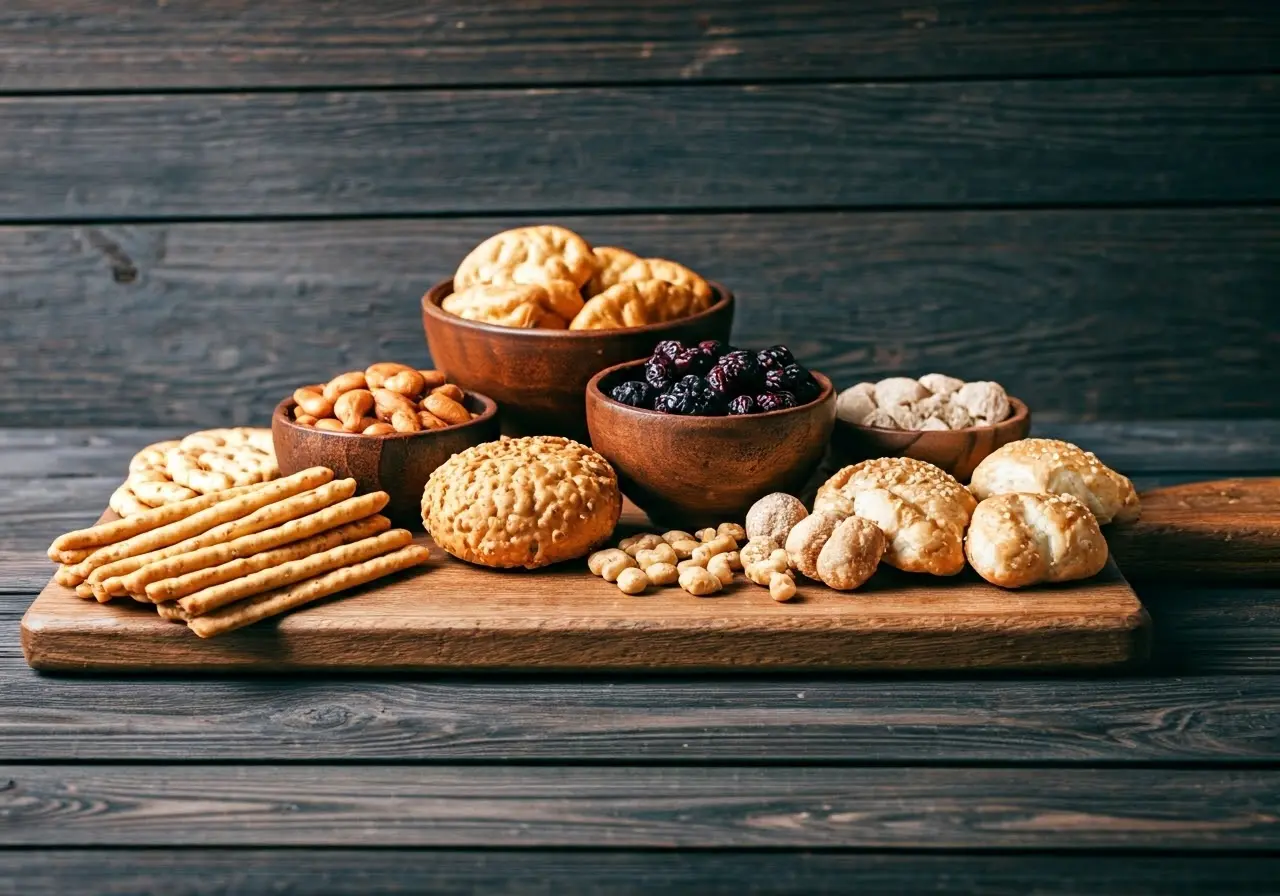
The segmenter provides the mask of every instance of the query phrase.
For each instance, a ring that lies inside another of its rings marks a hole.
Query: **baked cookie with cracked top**
[[[461,262],[453,278],[455,291],[482,283],[520,282],[541,284],[551,280],[568,280],[577,288],[582,288],[596,271],[596,263],[591,248],[583,238],[569,229],[552,225],[534,225],[508,230],[494,235],[472,250]]]
[[[635,327],[678,319],[695,313],[696,301],[693,293],[684,286],[660,280],[618,283],[586,302],[583,308],[570,323],[569,330],[584,330]]]
[[[586,446],[564,437],[534,436],[483,443],[456,454],[434,471],[425,485],[421,506],[424,525],[435,542],[449,554],[468,562],[491,567],[532,569],[586,555],[610,537],[620,515],[622,500],[615,471],[605,458]]]

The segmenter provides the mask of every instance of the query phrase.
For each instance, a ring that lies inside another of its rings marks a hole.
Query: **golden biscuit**
[[[582,291],[588,300],[623,280],[621,275],[637,263],[643,261],[640,257],[624,249],[616,247],[598,247],[593,250],[597,270]]]
[[[482,283],[515,281],[515,270],[520,269],[525,282],[543,283],[556,279],[571,281],[577,289],[586,284],[595,270],[595,259],[588,244],[579,235],[568,229],[551,225],[537,225],[508,230],[487,239],[464,258],[454,276],[454,289],[461,290]]]
[[[676,262],[660,258],[638,259],[628,267],[617,274],[617,282],[660,280],[686,287],[692,292],[695,300],[693,310],[688,313],[696,313],[710,307],[714,297],[711,287],[702,277],[688,268]]]
[[[561,437],[537,436],[484,443],[456,454],[433,472],[425,487],[422,502],[423,521],[435,542],[445,551],[463,560],[485,566],[535,568],[585,555],[611,535],[622,508],[616,473],[602,456],[580,443]]]
[[[618,283],[588,301],[570,324],[569,329],[574,330],[604,329],[641,326],[677,319],[695,313],[696,300],[692,291],[686,287],[660,280]]]
[[[523,284],[479,284],[450,295],[442,302],[441,307],[445,312],[470,320],[506,327],[530,329],[546,325],[555,315],[547,310],[548,300],[546,291],[541,285]]]

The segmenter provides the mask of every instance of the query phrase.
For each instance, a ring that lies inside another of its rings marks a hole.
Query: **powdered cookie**
[[[525,282],[544,282],[557,279],[570,281],[578,288],[585,285],[595,270],[595,259],[587,242],[571,230],[553,225],[537,225],[513,229],[495,235],[477,246],[460,264],[454,276],[454,288],[459,290],[481,283],[509,282],[516,280],[515,272],[519,268]]]
[[[453,456],[430,475],[422,500],[423,521],[435,541],[447,552],[463,560],[487,566],[535,568],[585,555],[610,536],[622,509],[616,473],[606,460],[590,448],[568,439],[548,436],[507,439],[481,444]]]

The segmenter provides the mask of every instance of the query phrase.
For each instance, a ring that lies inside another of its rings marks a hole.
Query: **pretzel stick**
[[[161,617],[167,620],[177,622],[185,622],[189,620],[189,615],[174,601],[159,603],[155,605],[158,613]]]
[[[55,539],[49,549],[50,560],[56,559],[55,553],[72,550],[93,549],[116,543],[187,517],[216,504],[261,487],[261,485],[252,485],[201,496],[150,510],[135,516],[103,523],[87,528],[66,533]]]
[[[82,577],[75,573],[73,567],[66,565],[62,565],[55,571],[54,578],[55,582],[66,587],[75,587],[79,585],[84,581]]]
[[[350,497],[355,492],[356,484],[354,478],[327,483],[317,488],[261,508],[246,516],[226,522],[182,542],[161,549],[153,560],[160,561],[185,555],[206,547],[215,546],[309,514]],[[139,558],[126,558],[111,568],[121,570],[108,577],[105,566],[89,577],[90,584],[98,582],[109,598],[130,593],[145,595],[145,585],[156,578],[162,578],[192,570],[176,565],[161,567],[143,576],[134,575],[153,563],[139,562]]]
[[[332,471],[322,467],[316,467],[272,482],[224,502],[219,503],[177,521],[98,549],[77,567],[88,576],[109,563],[177,543],[227,521],[241,518],[260,508],[328,482],[333,478]],[[94,581],[101,581],[101,576]]]
[[[367,561],[411,544],[412,536],[406,529],[395,529],[376,536],[330,549],[299,560],[291,561],[224,584],[215,586],[181,599],[178,604],[192,617],[198,617],[239,600],[301,581],[333,570]]]
[[[191,620],[186,624],[200,637],[209,638],[288,611],[325,597],[425,562],[430,556],[428,549],[419,545],[409,545],[394,552],[352,566],[341,568],[302,582],[254,596]]]
[[[380,533],[390,528],[390,522],[385,516],[375,515],[272,550],[267,550],[207,568],[153,582],[146,586],[146,597],[153,602],[172,601],[211,587],[295,560]]]
[[[56,556],[50,557],[51,560],[60,564],[68,566],[78,564],[88,557],[93,552],[87,549],[65,550],[56,552]]]
[[[93,593],[91,589],[87,584],[82,583],[75,586],[75,592],[78,597],[85,598],[89,598],[93,596]]]
[[[386,492],[378,492],[354,498],[349,497],[356,487],[353,479],[323,486],[317,493],[342,485],[345,493],[337,496],[348,500],[336,501],[329,496],[317,497],[310,506],[300,503],[294,508],[280,510],[278,518],[263,526],[256,521],[242,531],[229,531],[227,536],[205,546],[145,566],[123,578],[121,583],[126,593],[146,596],[146,585],[159,580],[204,569],[290,543],[372,515],[384,507],[389,499]],[[309,493],[290,500],[301,502]],[[251,520],[246,518],[232,525],[238,526]],[[257,513],[264,513],[274,508],[265,508]]]

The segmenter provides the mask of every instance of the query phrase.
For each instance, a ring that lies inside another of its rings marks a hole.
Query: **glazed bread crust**
[[[1070,494],[1085,503],[1100,524],[1136,521],[1140,513],[1140,502],[1131,481],[1102,463],[1095,455],[1067,442],[1049,439],[1033,438],[1009,443],[991,454],[978,464],[971,478],[970,489],[979,500],[1007,493]]]
[[[1045,582],[1063,582],[1087,578],[1097,574],[1107,564],[1108,548],[1096,519],[1085,504],[1074,496],[1010,493],[984,499],[975,510],[965,543],[965,550],[970,564],[988,582],[1006,588],[1018,588]]]
[[[959,573],[965,566],[963,537],[977,501],[959,482],[938,467],[912,458],[892,457],[873,459],[846,467],[836,473],[818,490],[814,511],[830,513],[842,518],[855,515],[875,523],[884,533],[888,545],[883,561],[901,570],[947,576]]]

